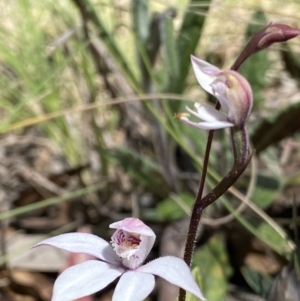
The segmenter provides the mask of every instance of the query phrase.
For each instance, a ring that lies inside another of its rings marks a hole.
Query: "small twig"
[[[59,149],[50,139],[46,138],[28,135],[22,136],[17,136],[13,135],[15,136],[8,136],[2,139],[0,139],[0,147],[5,147],[18,144],[25,144],[25,145],[29,144],[33,144],[41,146],[47,148],[51,151],[53,152],[57,152],[60,150]]]
[[[31,169],[24,164],[18,164],[17,168],[20,174],[28,181],[37,185],[42,188],[44,188],[49,192],[53,193],[55,195],[60,195],[65,194],[70,192],[63,188],[62,188],[55,184],[39,173]]]
[[[6,254],[6,243],[5,245],[6,239],[5,237],[6,233],[6,229],[7,221],[0,221],[0,248],[1,256],[5,256]],[[4,263],[0,264],[0,268],[4,270],[7,270],[6,262],[2,262]],[[1,213],[2,211],[2,210],[0,211]]]

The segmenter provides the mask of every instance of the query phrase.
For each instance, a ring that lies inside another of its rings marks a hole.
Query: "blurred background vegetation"
[[[46,277],[48,292],[32,283],[17,282],[14,271],[22,269],[31,280],[33,273],[56,272],[62,269],[62,264],[53,268],[19,257],[30,249],[26,239],[74,230],[89,223],[93,232],[109,240],[107,227],[110,222],[129,216],[137,216],[155,229],[158,239],[151,258],[169,254],[181,257],[189,212],[196,194],[206,142],[207,132],[190,128],[174,118],[174,114],[185,111],[185,106],[193,107],[193,102],[215,102],[202,91],[191,71],[189,55],[193,54],[221,68],[229,68],[249,38],[255,32],[271,22],[284,23],[299,28],[300,4],[296,1],[262,1],[140,0],[15,0],[0,2],[0,202],[2,279],[9,279],[2,296],[6,300],[49,300],[55,274]],[[193,273],[209,301],[230,300],[282,300],[270,296],[270,288],[277,290],[275,278],[288,263],[294,268],[298,219],[300,203],[297,199],[300,179],[299,167],[300,147],[299,139],[300,117],[300,37],[286,44],[278,44],[253,56],[239,70],[250,82],[254,91],[254,109],[247,126],[256,154],[249,167],[236,186],[206,211],[199,234],[199,246],[195,255]],[[213,187],[231,167],[232,157],[228,132],[217,131],[213,146],[207,181],[207,191]],[[167,300],[168,292],[165,283],[150,296],[148,300]],[[96,297],[98,301],[110,294],[111,287]],[[11,241],[21,242],[17,248]]]

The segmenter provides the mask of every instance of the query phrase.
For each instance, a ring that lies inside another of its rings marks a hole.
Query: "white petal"
[[[69,301],[89,295],[94,293],[104,288],[122,274],[124,271],[123,269],[107,263],[95,260],[89,260],[82,263],[71,267],[65,270],[57,279],[54,285],[52,301]]]
[[[137,218],[126,218],[122,220],[111,224],[110,223],[109,228],[116,229],[121,229],[121,230],[142,235],[153,237],[155,238],[156,236],[152,229],[145,224],[140,220]]]
[[[223,113],[217,110],[213,107],[209,105],[197,103],[195,103],[196,111],[197,109],[197,114],[199,117],[200,118],[205,121],[223,121],[228,122],[228,117]]]
[[[112,301],[140,301],[145,299],[150,293],[153,289],[155,284],[155,280],[153,274],[140,273],[136,271],[128,271],[122,275],[117,285],[113,296]]]
[[[119,264],[120,260],[108,242],[97,236],[92,234],[82,233],[69,233],[65,234],[62,234],[42,241],[34,246],[35,247],[43,245],[48,245],[52,246],[72,252],[80,252],[89,254],[95,256],[95,257],[113,264]]]
[[[206,300],[202,294],[198,286],[195,282],[192,276],[191,272],[189,268],[183,260],[179,258],[171,256],[165,256],[167,257],[162,257],[148,263],[148,264],[144,265],[136,270],[140,272],[150,273],[161,277],[173,284],[182,288],[185,290],[190,292],[202,300]]]
[[[225,83],[217,80],[212,85],[213,90],[215,95],[219,101],[223,109],[227,114],[229,110],[229,106],[227,97],[226,93],[227,89],[227,87]]]
[[[181,120],[185,123],[193,127],[206,130],[215,130],[229,127],[233,127],[234,125],[233,123],[220,121],[210,122],[202,122],[198,123],[190,121],[190,120],[185,117],[181,117],[180,120]]]
[[[213,94],[211,84],[214,80],[216,75],[220,72],[220,69],[215,66],[208,63],[193,56],[191,56],[191,60],[193,69],[196,77],[199,83],[204,90],[211,94]]]

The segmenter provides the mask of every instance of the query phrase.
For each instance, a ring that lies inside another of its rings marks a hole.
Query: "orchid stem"
[[[184,253],[184,261],[190,266],[194,250],[197,233],[202,213],[203,208],[201,208],[201,201],[203,193],[208,166],[211,147],[213,139],[214,134],[214,130],[210,130],[208,135],[205,153],[203,164],[202,171],[198,193],[192,210],[187,237]],[[179,297],[179,301],[185,301],[186,297],[186,290],[180,289]],[[220,110],[220,104],[218,101],[215,106],[216,110]]]
[[[202,198],[209,160],[210,152],[214,134],[214,130],[209,131],[203,164],[203,168],[200,180],[198,193],[194,204],[192,210],[189,226],[186,242],[184,253],[184,260],[190,267],[194,251],[197,233],[203,211],[206,207],[217,199],[228,190],[239,177],[247,166],[253,155],[249,155],[249,143],[247,133],[245,127],[240,128],[233,128],[231,131],[232,142],[234,155],[234,161],[233,168],[209,194],[203,198]],[[186,290],[180,289],[178,301],[186,301]],[[245,59],[241,57],[240,62],[236,62],[232,65],[231,70],[237,70]],[[218,101],[215,106],[216,110],[220,110],[221,105]]]
[[[247,133],[245,127],[235,127],[231,129],[231,135],[234,157],[234,163],[232,168],[218,184],[215,188],[204,197],[202,197],[203,193],[209,158],[214,132],[213,130],[209,132],[207,141],[205,154],[203,164],[203,170],[201,176],[199,188],[195,203],[194,204],[192,210],[184,253],[184,260],[190,267],[195,247],[197,232],[202,214],[204,209],[215,201],[227,191],[236,181],[244,171],[251,159],[253,154],[249,155],[249,143]],[[186,291],[180,288],[179,301],[186,301]],[[219,101],[216,105],[216,109],[219,110],[220,106]]]
[[[246,130],[247,129],[243,126],[244,127],[235,127],[231,128],[231,138],[233,150],[234,160],[234,165],[239,165],[244,164],[248,157],[249,153],[249,139]]]
[[[191,260],[195,246],[196,236],[202,213],[204,209],[215,201],[223,195],[238,179],[244,171],[248,165],[252,157],[253,153],[252,152],[242,164],[234,164],[232,169],[228,172],[212,191],[198,201],[198,197],[194,205],[190,221],[189,230],[187,237],[186,247],[184,257],[185,262],[189,265],[191,264]],[[179,297],[179,301],[185,301],[186,295],[186,291],[180,289]],[[189,264],[186,260],[186,256],[191,256],[188,258],[190,261]],[[189,245],[187,244],[193,242]]]

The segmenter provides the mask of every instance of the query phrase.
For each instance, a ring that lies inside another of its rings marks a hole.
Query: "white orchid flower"
[[[156,237],[154,233],[150,228],[137,218],[127,218],[123,220],[112,224],[111,223],[110,228],[117,229],[112,238],[111,245],[104,240],[94,235],[85,233],[72,233],[59,235],[45,240],[37,244],[35,247],[46,245],[52,246],[72,252],[79,252],[88,254],[94,256],[100,260],[89,260],[66,269],[57,279],[54,286],[52,301],[69,301],[92,294],[102,289],[119,277],[120,277],[112,299],[114,301],[140,301],[145,299],[153,289],[155,284],[155,279],[154,275],[161,277],[173,284],[182,288],[190,292],[202,300],[206,300],[202,294],[199,288],[193,279],[189,268],[183,260],[172,256],[161,257],[146,264],[142,265],[153,246]]]
[[[193,122],[188,117],[189,114],[179,114],[179,119],[192,126],[207,130],[211,130],[237,126],[238,127],[243,127],[248,118],[252,108],[253,102],[253,95],[251,87],[247,80],[237,72],[232,70],[222,70],[208,63],[193,56],[191,56],[192,67],[199,83],[204,90],[216,97],[219,101],[224,112],[220,112],[210,105],[197,103],[195,105],[195,111],[187,107],[188,112],[202,120],[201,122]]]

